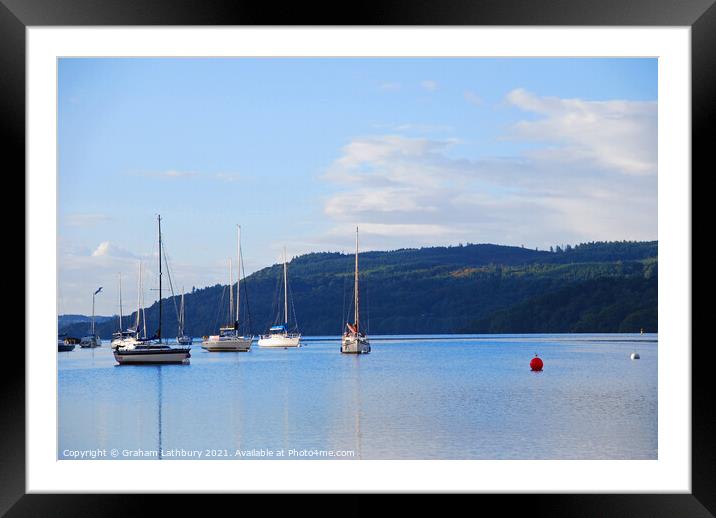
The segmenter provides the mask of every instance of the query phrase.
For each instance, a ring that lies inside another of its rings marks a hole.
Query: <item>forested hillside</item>
[[[361,253],[361,309],[364,323],[371,334],[565,332],[620,332],[657,331],[657,242],[598,242],[556,248],[552,251],[540,251],[516,247],[485,244]],[[353,256],[339,253],[311,253],[293,259],[289,264],[289,284],[292,302],[291,313],[295,313],[299,328],[304,335],[335,335],[341,332],[345,316],[351,313]],[[280,303],[282,265],[274,265],[253,273],[242,284],[242,313],[250,316],[253,333],[263,332],[277,319]],[[187,331],[195,336],[212,335],[227,318],[227,286],[216,285],[193,291],[185,296]],[[164,336],[175,336],[177,300],[170,298],[164,301]],[[157,326],[158,307],[156,303],[146,310],[148,334],[152,335]],[[118,327],[117,318],[97,325],[98,333],[107,339]],[[86,333],[86,324],[69,324],[59,330],[77,336]]]

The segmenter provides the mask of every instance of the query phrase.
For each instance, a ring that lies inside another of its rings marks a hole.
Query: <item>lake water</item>
[[[195,343],[189,365],[117,366],[107,341],[101,348],[58,353],[59,458],[102,458],[102,450],[110,458],[168,458],[398,459],[657,459],[657,335],[572,335],[519,335],[400,337],[372,337],[372,354],[362,356],[339,354],[339,338],[310,338],[300,349],[261,349],[254,345],[249,353],[208,353]],[[536,352],[544,361],[544,371],[532,373],[528,364]],[[641,360],[630,360],[632,350],[640,353]]]

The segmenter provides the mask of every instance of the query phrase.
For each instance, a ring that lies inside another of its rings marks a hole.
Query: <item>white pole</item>
[[[237,271],[238,269],[237,278],[237,283],[236,306],[236,325],[238,326],[240,311],[240,289],[241,269],[242,265],[241,248],[241,226],[237,225],[238,256],[237,261]]]
[[[233,289],[232,268],[232,262],[229,258],[229,321],[233,315]]]
[[[355,313],[354,320],[356,329],[356,333],[358,333],[359,327],[359,296],[358,265],[358,227],[356,227],[356,243],[355,266],[355,280],[354,278],[355,287],[354,285],[355,298],[354,302],[355,306]]]
[[[143,265],[140,259],[140,293],[142,313],[143,335],[144,339],[147,337],[146,322],[146,311],[144,303],[143,290]]]
[[[287,291],[288,291],[287,284],[287,262],[286,247],[284,247],[284,317],[284,321],[287,326],[288,322],[288,312]]]
[[[119,330],[121,334],[123,330],[122,317],[123,317],[122,312],[122,290],[121,273],[118,274],[119,280]]]
[[[180,336],[184,336],[184,288],[182,285],[182,292],[180,308],[180,320],[179,324],[180,328]]]
[[[141,304],[142,274],[142,264],[140,259],[139,264],[138,278],[137,305],[137,312],[135,330],[136,328],[136,337],[138,338],[140,335],[139,330],[140,320]]]

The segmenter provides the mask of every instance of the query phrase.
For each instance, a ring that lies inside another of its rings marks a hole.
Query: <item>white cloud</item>
[[[361,232],[375,236],[388,237],[392,238],[397,237],[417,237],[419,238],[427,236],[438,237],[448,234],[455,233],[455,230],[443,225],[431,224],[392,224],[370,223],[364,223],[361,227]],[[346,231],[350,231],[353,227],[345,227]],[[342,231],[341,234],[347,233]]]
[[[185,171],[169,170],[153,173],[149,173],[149,175],[154,176],[173,179],[182,178],[191,178],[196,177],[200,175],[200,173],[193,171]]]
[[[65,215],[64,220],[67,225],[75,227],[83,227],[96,225],[110,220],[108,215],[100,213],[70,213]]]
[[[656,103],[619,101],[590,101],[538,97],[522,90],[515,90],[507,96],[513,106],[540,117],[518,122],[511,131],[511,138],[543,145],[520,155],[477,159],[457,158],[452,148],[456,141],[388,135],[355,138],[344,147],[341,154],[327,169],[325,177],[337,186],[337,191],[325,199],[324,213],[336,225],[330,235],[350,235],[349,227],[360,224],[366,245],[397,247],[470,241],[545,247],[555,243],[618,239],[656,239],[657,218],[656,193]]]
[[[113,314],[118,312],[118,274],[122,273],[123,281],[123,313],[127,314],[136,307],[137,282],[136,274],[140,257],[108,241],[101,242],[93,249],[73,245],[65,239],[60,238],[58,244],[58,309],[59,313],[76,312],[91,314],[92,292],[99,286],[103,286],[103,291],[97,295],[97,314]],[[149,301],[152,294],[147,291],[145,294]]]
[[[92,256],[94,257],[98,257],[108,255],[109,247],[110,243],[107,241],[100,243],[100,245],[93,251]]]
[[[422,88],[428,91],[432,92],[437,90],[439,85],[436,81],[432,80],[425,80],[420,83],[420,84]]]
[[[220,172],[213,175],[217,180],[228,182],[236,182],[243,179],[243,175],[238,173],[224,172]]]
[[[100,243],[92,253],[91,256],[94,257],[101,257],[130,258],[136,258],[137,256],[131,252],[119,246],[113,244],[108,241],[105,241]]]
[[[471,104],[478,106],[483,104],[483,102],[480,96],[474,92],[472,91],[465,91],[463,96],[466,101]]]
[[[343,154],[327,171],[327,179],[347,183],[362,183],[370,187],[389,185],[398,186],[415,186],[419,184],[426,186],[441,182],[440,174],[434,174],[449,169],[444,156],[440,152],[457,141],[453,140],[433,140],[425,138],[409,138],[397,135],[386,135],[377,137],[356,138],[343,148]],[[417,161],[420,165],[419,169],[415,167]]]
[[[554,97],[539,97],[521,89],[516,89],[507,94],[507,101],[520,109],[542,115],[539,119],[519,122],[514,128],[515,137],[524,139],[551,143],[557,147],[546,148],[535,153],[535,157],[550,161],[569,163],[589,161],[608,169],[634,175],[654,175],[657,170],[657,103],[614,100],[606,101],[586,101],[579,99],[562,99]]]
[[[379,89],[383,91],[390,91],[388,92],[399,91],[401,88],[401,84],[397,82],[385,82],[379,85]]]
[[[219,172],[213,173],[170,169],[161,171],[147,171],[133,174],[145,177],[173,180],[188,179],[201,179],[226,182],[234,182],[244,178],[243,174],[236,172]]]
[[[145,304],[149,305],[156,300],[158,293],[155,289],[157,276],[157,262],[156,249],[152,252],[131,252],[124,247],[108,241],[103,241],[93,249],[74,245],[66,239],[58,237],[58,266],[59,288],[58,307],[59,313],[73,313],[77,312],[87,314],[91,313],[92,293],[98,286],[103,286],[103,291],[97,295],[97,314],[106,315],[116,314],[119,310],[119,273],[122,278],[123,313],[127,315],[136,309],[138,290],[138,271],[140,259],[143,265],[143,279]],[[201,287],[226,281],[226,264],[222,262],[189,263],[169,257],[169,266],[175,292],[178,294],[183,286],[189,292],[192,286]],[[171,296],[170,283],[166,282],[164,296]]]
[[[395,132],[426,133],[450,132],[454,130],[453,126],[442,124],[407,123],[403,123],[401,124],[374,124],[373,127],[379,130]]]

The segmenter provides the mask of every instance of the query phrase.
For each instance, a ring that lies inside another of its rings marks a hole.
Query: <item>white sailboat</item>
[[[356,354],[368,354],[371,350],[369,340],[365,333],[360,329],[359,306],[359,277],[358,254],[358,229],[356,226],[356,244],[355,261],[354,284],[354,320],[353,324],[347,322],[346,327],[347,328],[342,337],[341,348],[341,353]]]
[[[134,333],[132,331],[123,329],[123,319],[122,296],[122,289],[121,272],[118,276],[119,299],[118,331],[114,332],[110,344],[111,348],[114,349],[124,340],[132,337]]]
[[[185,333],[185,309],[184,294],[184,290],[182,290],[182,293],[180,305],[180,311],[178,325],[178,333],[177,340],[178,344],[183,345],[191,345],[193,342],[193,338]]]
[[[212,335],[203,340],[202,344],[202,348],[210,352],[249,352],[253,341],[253,336],[245,336],[240,333],[240,291],[241,269],[242,258],[241,251],[241,245],[240,226],[237,226],[238,254],[236,308],[235,317],[233,310],[233,285],[231,259],[229,262],[229,319],[234,318],[234,322],[220,328],[218,335]]]
[[[136,319],[134,328],[122,329],[122,309],[121,286],[121,276],[120,279],[120,331],[114,333],[110,348],[114,350],[121,346],[133,346],[142,343],[146,340],[146,320],[143,318],[144,326],[144,331],[143,336],[140,332],[140,322],[143,311],[143,300],[142,269],[142,264],[140,259],[138,273],[138,285],[137,308]]]
[[[156,335],[151,339],[135,337],[135,340],[119,344],[113,353],[116,361],[121,365],[128,364],[153,364],[176,363],[188,363],[190,356],[190,347],[172,347],[162,342],[162,257],[163,253],[161,231],[161,216],[158,216],[158,227],[159,245],[158,249],[159,267],[159,315],[158,329]]]
[[[287,272],[287,266],[286,251],[284,247],[283,283],[284,287],[284,316],[283,323],[274,325],[269,329],[269,333],[261,336],[258,342],[259,347],[275,347],[279,348],[296,347],[300,347],[300,333],[293,333],[289,332],[288,321],[289,323],[288,312],[288,295]]]
[[[103,289],[100,287],[93,293],[92,304],[91,333],[88,335],[81,338],[80,344],[79,344],[81,348],[95,348],[101,346],[101,339],[97,335],[95,331],[95,296]]]

